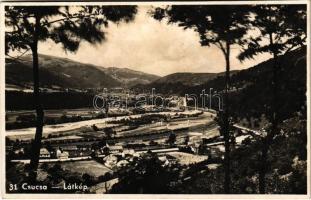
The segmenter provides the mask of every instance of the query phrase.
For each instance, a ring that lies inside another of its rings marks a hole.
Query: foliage
[[[266,53],[274,54],[278,55],[282,55],[296,48],[304,45],[306,40],[306,5],[257,5],[252,7],[253,19],[251,23],[255,30],[259,30],[260,34],[257,36],[252,35],[246,39],[247,45],[244,46],[244,50],[242,52],[238,57],[241,60],[250,59],[259,54]],[[265,42],[268,40],[270,42]]]
[[[62,6],[5,6],[5,24],[7,28],[6,35],[6,53],[16,50],[27,50],[36,39],[34,33],[38,31],[38,40],[43,42],[49,39],[57,43],[62,44],[64,49],[70,51],[77,51],[82,40],[91,43],[99,43],[106,39],[102,28],[103,26],[107,27],[110,22],[118,23],[123,21],[128,22],[132,20],[136,12],[136,6],[78,6],[74,7]],[[39,30],[34,30],[37,22]]]
[[[172,132],[169,134],[169,136],[166,142],[171,146],[173,146],[175,144],[176,140],[176,134]]]
[[[267,135],[262,140],[262,142],[259,175],[259,190],[261,194],[266,193],[266,187],[267,185],[266,180],[267,168],[269,168],[268,158],[269,148],[275,136],[278,136],[279,132],[280,115],[279,102],[279,90],[281,89],[279,85],[279,81],[280,65],[284,64],[280,59],[280,55],[284,55],[293,49],[301,47],[304,45],[306,38],[306,5],[258,5],[253,7],[254,20],[251,23],[256,30],[260,30],[258,36],[249,36],[245,49],[240,53],[239,58],[241,60],[248,58],[252,58],[258,54],[263,53],[269,53],[273,56],[272,75],[271,83],[272,91],[272,97],[271,106],[268,110],[269,114],[267,115],[271,123],[271,130],[267,130]]]
[[[119,178],[119,182],[113,186],[110,192],[113,193],[124,193],[131,194],[135,193],[152,194],[159,194],[174,193],[174,185],[177,184],[179,171],[178,166],[170,165],[166,166],[160,161],[156,155],[147,153],[141,158],[137,160],[132,162],[128,165],[117,172]]]
[[[81,42],[86,41],[92,44],[100,43],[106,38],[102,28],[108,26],[109,22],[117,23],[121,21],[130,22],[136,13],[136,6],[78,6],[74,7],[64,6],[5,6],[5,23],[6,27],[5,38],[5,52],[7,56],[12,51],[19,51],[24,50],[23,54],[30,50],[32,51],[33,79],[33,90],[36,114],[36,129],[35,138],[32,147],[32,153],[30,161],[30,165],[31,169],[29,175],[34,183],[36,180],[38,167],[44,121],[44,113],[40,97],[40,82],[38,48],[38,43],[50,40],[57,44],[61,44],[65,51],[69,51],[73,52],[77,51]]]
[[[173,6],[175,5],[164,8],[156,8],[154,12],[151,12],[155,19],[161,20],[166,17],[168,24],[176,24],[186,29],[192,29],[200,35],[200,44],[203,46],[215,45],[223,54],[225,61],[225,70],[226,68],[224,87],[224,113],[222,116],[223,123],[219,124],[222,128],[224,137],[225,147],[224,163],[225,167],[225,193],[230,193],[230,184],[229,147],[230,134],[229,125],[229,118],[230,114],[229,111],[230,103],[228,97],[228,91],[230,88],[230,58],[231,50],[233,45],[242,45],[244,42],[243,38],[246,34],[249,28],[249,5],[238,6],[234,5],[213,5],[207,6],[203,5],[189,6]]]
[[[227,52],[223,43],[238,44],[242,41],[239,40],[246,34],[247,29],[248,17],[249,11],[249,6],[215,5],[203,6],[205,5],[185,6],[177,6],[169,6],[165,8],[157,8],[151,13],[155,19],[161,20],[166,18],[169,24],[176,24],[186,29],[192,29],[199,33],[200,37],[200,42],[202,46],[208,46],[212,44],[217,46],[219,48],[225,53]]]
[[[274,150],[268,155],[269,168],[267,172],[266,181],[267,184],[266,189],[267,194],[306,194],[307,186],[306,176],[307,178],[306,155],[307,151],[306,144],[307,140],[306,127],[306,120],[297,116],[292,118],[291,118],[280,125],[283,131],[281,136],[278,136],[269,148]],[[259,192],[258,181],[259,159],[261,151],[261,140],[254,138],[250,140],[242,142],[242,145],[238,148],[231,150],[231,156],[232,193],[237,194],[258,194]],[[224,190],[222,182],[224,174],[223,173],[223,166],[220,165],[217,169],[211,170],[206,169],[201,172],[202,169],[197,164],[182,173],[190,177],[190,179],[181,183],[177,188],[178,192],[176,193],[197,194],[223,194]]]

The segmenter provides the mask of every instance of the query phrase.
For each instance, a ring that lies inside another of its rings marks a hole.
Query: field
[[[67,162],[62,163],[62,168],[66,170],[70,170],[70,171],[79,173],[83,174],[86,173],[92,176],[98,177],[99,176],[103,175],[108,172],[110,172],[112,171],[103,165],[93,160],[89,160],[90,161]]]
[[[61,165],[62,169],[70,171],[73,173],[77,173],[82,175],[86,173],[94,177],[97,177],[103,175],[108,172],[110,172],[112,171],[103,165],[93,160],[85,160],[87,161],[82,161],[66,162],[62,162]],[[51,164],[51,163],[48,165],[53,166],[54,164],[55,163]]]
[[[95,110],[94,109],[86,108],[81,108],[79,109],[71,109],[53,110],[45,110],[45,117],[60,117],[65,114],[69,116],[76,115],[87,117],[90,117],[95,114]],[[28,110],[12,111],[6,110],[6,114],[7,118],[6,122],[14,122],[19,115],[24,115],[35,114],[35,111],[33,110]]]
[[[182,165],[188,165],[198,163],[208,159],[208,156],[201,155],[197,155],[188,153],[180,152],[171,152],[166,154],[169,155],[177,159],[178,162]]]
[[[56,135],[59,137],[71,135],[78,133],[84,133],[92,131],[91,125],[95,125],[100,128],[109,127],[114,126],[109,122],[118,121],[128,118],[134,119],[135,118],[140,118],[142,117],[141,113],[136,115],[126,116],[103,118],[105,119],[95,119],[76,122],[72,122],[54,125],[45,125],[43,128],[43,137],[48,137],[48,135]],[[124,131],[118,132],[117,135],[121,136],[140,135],[151,131],[170,130],[185,128],[197,128],[202,126],[202,129],[207,123],[212,122],[213,118],[210,113],[205,113],[200,116],[193,118],[182,118],[178,120],[173,120],[168,123],[156,124],[152,124],[144,125],[139,127],[134,130]],[[35,132],[35,128],[34,127],[30,128],[27,128],[11,130],[6,130],[6,136],[13,140],[19,139],[20,140],[29,140],[33,138]],[[152,113],[156,115],[158,114],[174,116],[177,112],[163,112],[159,113]],[[191,111],[194,113],[197,111]],[[60,113],[63,111],[59,111]],[[78,135],[81,136],[81,134]]]

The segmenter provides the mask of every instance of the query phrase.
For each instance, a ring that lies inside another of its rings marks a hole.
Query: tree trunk
[[[41,143],[43,128],[43,122],[44,114],[42,106],[40,97],[39,84],[40,83],[39,78],[39,70],[38,49],[38,35],[40,19],[37,16],[36,21],[36,23],[33,43],[31,47],[33,59],[33,78],[34,86],[33,95],[36,113],[36,131],[34,140],[32,144],[30,163],[30,180],[33,182],[37,181],[36,180],[40,153]]]
[[[225,55],[226,65],[225,84],[224,105],[225,103],[224,112],[224,140],[225,146],[224,165],[225,172],[224,189],[225,193],[227,194],[231,192],[230,189],[231,180],[230,175],[230,139],[229,120],[229,104],[228,91],[230,87],[230,46],[227,41],[226,46],[226,51]]]
[[[268,170],[268,155],[270,146],[272,142],[273,138],[277,133],[278,129],[278,98],[278,57],[274,50],[273,57],[273,70],[272,83],[272,87],[273,97],[271,105],[271,115],[270,117],[272,125],[271,130],[267,131],[267,136],[262,139],[262,145],[261,160],[259,174],[259,190],[260,194],[265,194],[266,192],[266,174]],[[270,39],[270,43],[273,44],[273,41],[271,36]]]
[[[262,141],[262,147],[260,168],[259,175],[259,190],[260,194],[265,194],[265,184],[266,186],[265,177],[267,169],[267,161],[268,147],[267,141],[268,143],[267,138],[263,138]]]

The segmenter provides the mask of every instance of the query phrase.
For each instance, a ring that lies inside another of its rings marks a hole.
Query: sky
[[[134,21],[129,23],[111,24],[105,30],[107,40],[101,44],[91,45],[86,42],[82,42],[79,49],[76,53],[64,52],[61,45],[57,45],[50,41],[39,44],[39,53],[49,55],[64,57],[80,62],[92,64],[104,67],[112,67],[127,68],[152,74],[163,76],[173,73],[180,72],[221,72],[225,70],[225,63],[223,55],[219,49],[213,45],[209,47],[202,47],[199,42],[199,37],[197,33],[191,29],[186,30],[176,25],[169,25],[164,21],[160,22],[150,17],[147,11],[152,7],[146,6],[139,6]],[[256,56],[254,60],[247,60],[242,63],[236,58],[240,51],[238,48],[233,48],[231,55],[231,70],[238,70],[248,68],[268,59],[269,55]]]

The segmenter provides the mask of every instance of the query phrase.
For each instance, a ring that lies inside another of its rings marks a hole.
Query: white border
[[[310,120],[311,116],[311,101],[310,97],[311,93],[311,87],[310,89],[311,83],[311,72],[310,65],[311,49],[310,45],[311,39],[310,40],[311,32],[310,26],[311,24],[311,1],[309,1],[311,0],[307,1],[307,40],[306,38],[307,44],[307,75],[306,73],[307,79],[307,94],[306,92],[307,98],[307,160],[307,187],[307,195],[308,193],[310,200],[311,198],[311,186],[310,184],[311,180],[310,176],[311,170],[310,165],[311,161],[311,152],[310,154],[311,146],[311,137],[310,133],[311,129],[311,124]]]
[[[162,1],[135,1],[125,2],[127,1],[119,2],[111,2],[107,1],[103,2],[94,1],[82,2],[69,2],[71,1],[65,2],[20,2],[16,1],[10,2],[1,2],[1,0],[0,0],[1,4],[5,6],[11,5],[20,6],[35,5],[33,6],[48,5],[102,5],[154,5],[158,6],[163,5],[239,5],[270,4],[274,5],[283,4],[306,4],[310,3],[310,0],[278,0],[274,1],[268,0],[264,0],[260,1],[256,0],[252,1],[251,0],[247,1],[242,1],[244,0],[238,1]]]
[[[146,2],[71,2],[0,2],[0,65],[2,66],[0,70],[0,118],[1,124],[0,129],[1,137],[0,141],[1,147],[1,185],[1,198],[8,199],[68,199],[79,198],[98,199],[96,198],[122,199],[126,198],[131,199],[200,199],[259,199],[311,199],[310,192],[311,192],[310,177],[310,145],[311,141],[310,134],[311,126],[310,119],[311,115],[310,102],[310,93],[311,95],[310,87],[311,83],[310,56],[310,27],[311,17],[310,0],[302,0],[290,1],[284,0],[282,1],[218,1],[206,2],[202,1],[192,2],[172,2],[168,1],[164,2],[153,2],[155,1]],[[185,194],[171,195],[162,194],[150,195],[143,194],[143,195],[116,194],[112,195],[108,194],[9,194],[5,193],[5,124],[5,67],[4,44],[4,6],[11,5],[43,5],[41,6],[48,5],[153,5],[157,6],[162,5],[222,5],[226,4],[231,5],[262,4],[307,4],[307,63],[307,140],[307,183],[307,195],[245,195],[247,194],[239,195],[232,194],[228,195],[220,195],[216,194],[210,195],[189,195]]]
[[[0,143],[1,148],[0,153],[0,157],[2,162],[1,167],[1,189],[0,187],[1,199],[4,194],[5,190],[2,189],[5,188],[4,180],[5,178],[5,128],[5,73],[4,46],[5,42],[4,33],[5,32],[3,26],[4,28],[4,10],[1,4],[0,6],[0,45],[0,74],[0,125],[0,132],[1,136]]]

